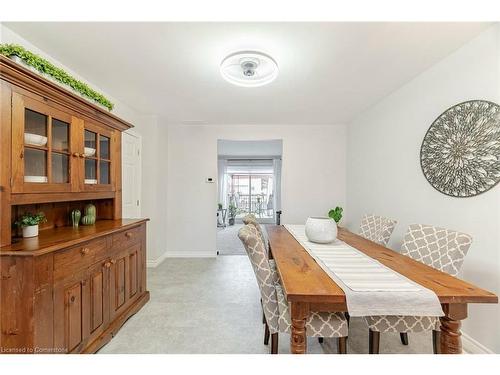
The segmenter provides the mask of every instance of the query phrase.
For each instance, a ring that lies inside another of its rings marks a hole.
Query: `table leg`
[[[291,350],[291,354],[305,354],[307,350],[306,321],[309,314],[309,306],[307,303],[299,302],[292,302],[290,307],[291,307]]]
[[[440,328],[441,332],[440,337],[440,353],[445,354],[461,354],[462,352],[461,334],[460,329],[461,325],[461,321],[467,317],[467,304],[447,304],[443,306],[443,310],[446,316],[440,317]]]

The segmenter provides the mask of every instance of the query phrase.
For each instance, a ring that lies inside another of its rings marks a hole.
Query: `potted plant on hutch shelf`
[[[15,224],[22,228],[23,239],[24,238],[34,237],[38,236],[39,228],[39,224],[46,222],[46,218],[43,212],[41,212],[34,214],[28,212],[21,216],[21,217]]]

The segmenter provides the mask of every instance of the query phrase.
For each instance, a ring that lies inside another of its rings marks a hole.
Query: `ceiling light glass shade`
[[[220,71],[223,78],[227,81],[238,86],[251,87],[256,87],[265,85],[273,81],[278,75],[278,66],[275,60],[267,54],[255,51],[244,51],[234,53],[228,56],[221,62]]]

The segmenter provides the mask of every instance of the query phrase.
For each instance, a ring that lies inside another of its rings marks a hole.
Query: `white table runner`
[[[341,287],[345,294],[349,315],[354,316],[387,315],[422,316],[444,316],[438,297],[434,292],[416,283],[342,241],[337,240],[329,244],[317,244],[307,240],[304,225],[285,225],[286,228],[331,278]]]

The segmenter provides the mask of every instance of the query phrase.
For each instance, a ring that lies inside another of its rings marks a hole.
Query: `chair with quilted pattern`
[[[397,223],[397,221],[387,218],[380,216],[373,215],[369,214],[365,214],[362,219],[359,230],[359,234],[363,237],[386,247]]]
[[[264,342],[267,345],[269,338],[269,334],[271,334],[271,354],[277,354],[278,344],[278,332],[289,333],[291,330],[289,307],[279,282],[279,278],[275,270],[270,266],[263,243],[258,231],[254,225],[248,224],[239,230],[238,235],[244,246],[247,252],[255,273],[261,296],[263,309],[266,322],[266,332]],[[312,312],[306,322],[306,331],[309,336],[318,337],[334,337],[338,339],[338,343],[339,353],[346,353],[346,342],[348,331],[347,321],[345,317],[342,313],[334,313]]]
[[[256,229],[258,232],[261,239],[265,246],[266,252],[266,257],[268,257],[268,249],[267,242],[264,235],[262,228],[258,222],[257,223],[257,218],[252,214],[248,214],[242,218],[243,223],[246,225],[253,225]],[[271,268],[275,271],[277,269],[273,260],[268,258],[269,264]],[[263,311],[262,323],[265,324],[266,320],[265,316]],[[266,328],[266,337],[267,335],[268,330]],[[261,300],[261,305],[262,303],[262,298]]]
[[[434,268],[447,273],[453,276],[457,276],[472,242],[472,237],[466,234],[429,225],[414,224],[410,225],[404,238],[401,253]],[[434,353],[438,353],[440,330],[439,317],[411,316],[371,316],[365,318],[369,328],[369,346],[371,355],[379,352],[380,332],[399,332],[403,344],[408,346],[408,332],[417,332],[432,331]]]

